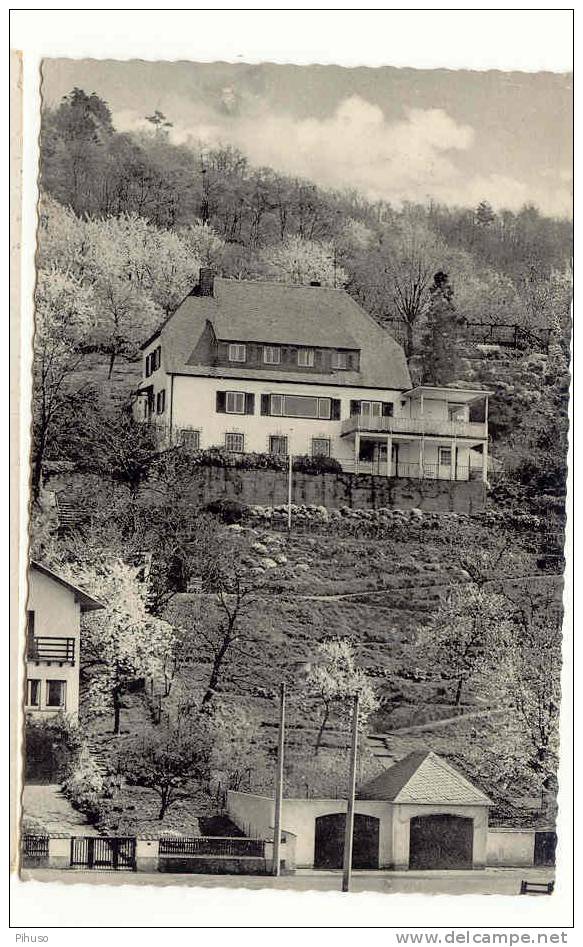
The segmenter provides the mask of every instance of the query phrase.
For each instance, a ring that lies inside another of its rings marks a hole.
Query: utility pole
[[[358,741],[359,703],[359,692],[355,693],[354,699],[352,725],[352,738],[349,781],[349,791],[345,829],[342,892],[348,892],[350,888],[352,860],[356,780]]]
[[[283,778],[284,748],[285,716],[286,686],[282,681],[280,688],[280,714],[277,761],[274,826],[272,872],[272,876],[280,876],[280,853],[282,822]]]
[[[287,525],[288,533],[291,533],[292,515],[292,493],[293,471],[293,456],[290,448],[288,455],[288,510]]]

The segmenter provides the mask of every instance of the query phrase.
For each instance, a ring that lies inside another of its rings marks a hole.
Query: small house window
[[[245,392],[227,391],[226,394],[226,412],[236,414],[245,414]]]
[[[348,367],[348,352],[343,352],[338,351],[333,353],[332,362],[332,368],[340,370],[346,370]]]
[[[452,453],[451,448],[439,447],[439,464],[445,466],[451,466],[452,458]]]
[[[66,682],[61,680],[48,680],[46,683],[46,692],[47,696],[46,703],[47,707],[65,707],[65,698]]]
[[[240,362],[246,362],[246,347],[244,344],[234,343],[229,343],[228,355],[229,361]]]
[[[284,455],[288,455],[288,440],[287,436],[282,436],[277,435],[269,437],[269,453],[273,454]]]
[[[329,438],[312,438],[312,456],[318,456],[331,457],[331,443]]]
[[[281,358],[281,349],[277,346],[264,346],[263,351],[263,359],[265,364],[280,364]]]
[[[303,367],[314,367],[314,350],[310,348],[299,348],[298,351],[298,366]]]
[[[27,705],[33,707],[40,707],[41,685],[41,681],[38,679],[28,679],[27,684]]]
[[[165,410],[165,390],[161,390],[161,391],[157,393],[156,400],[156,410],[157,414],[163,414]]]
[[[181,432],[181,440],[182,446],[189,450],[196,451],[200,450],[200,431],[198,430],[183,429]]]
[[[225,448],[227,451],[240,453],[244,452],[244,435],[240,433],[227,433],[225,436]]]
[[[157,347],[154,351],[151,356],[151,371],[153,372],[159,369],[161,362],[161,347]]]

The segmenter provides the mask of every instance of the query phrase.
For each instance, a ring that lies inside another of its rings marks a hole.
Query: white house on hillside
[[[144,361],[137,416],[164,426],[169,443],[187,442],[193,449],[219,446],[229,451],[334,456],[345,470],[386,476],[456,480],[487,479],[488,392],[455,388],[413,387],[402,347],[344,291],[325,287],[214,278],[211,271],[203,268],[197,285],[160,329],[143,345]]]
[[[30,565],[28,575],[26,666],[27,677],[25,706],[26,712],[36,717],[49,717],[62,712],[74,718],[78,716],[79,700],[80,619],[82,612],[103,608],[102,604],[59,574],[34,560]]]

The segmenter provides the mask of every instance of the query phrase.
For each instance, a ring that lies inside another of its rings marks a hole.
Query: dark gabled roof
[[[376,777],[364,784],[357,793],[358,798],[390,801],[395,803],[485,805],[491,805],[491,800],[483,792],[471,783],[456,769],[432,751],[423,751],[412,753]]]
[[[222,340],[360,350],[360,371],[325,373],[290,373],[289,381],[384,388],[402,390],[410,388],[411,382],[403,348],[343,290],[314,286],[214,278],[214,296],[188,295],[155,336],[149,338],[147,346],[159,337],[164,347],[164,367],[169,374],[210,375],[213,369],[194,351],[206,327],[210,325],[216,338]],[[284,380],[281,373],[259,368],[249,372],[255,379]],[[241,369],[233,365],[233,377],[239,376]]]
[[[75,597],[80,604],[82,611],[87,611],[101,609],[105,607],[101,602],[91,596],[82,589],[72,583],[59,574],[35,560],[31,560],[29,567],[45,575],[54,581],[68,589]]]

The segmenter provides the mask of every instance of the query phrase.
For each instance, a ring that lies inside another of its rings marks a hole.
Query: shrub
[[[293,469],[296,471],[316,475],[327,473],[342,473],[342,468],[339,462],[334,458],[321,455],[309,456],[311,455],[299,455],[293,458]]]
[[[80,730],[61,713],[47,720],[40,720],[27,717],[25,731],[26,765],[27,779],[34,779],[39,774],[44,775],[49,769],[57,780],[64,777],[70,768],[78,762],[82,744]]]
[[[71,771],[62,786],[63,791],[73,806],[86,814],[91,821],[97,821],[106,809],[114,791],[113,783],[100,771],[92,757],[87,754],[82,754],[77,764]]]
[[[239,523],[247,514],[249,509],[247,505],[239,501],[233,499],[221,497],[210,502],[206,505],[205,510],[213,514],[220,516],[223,521],[228,524]]]

